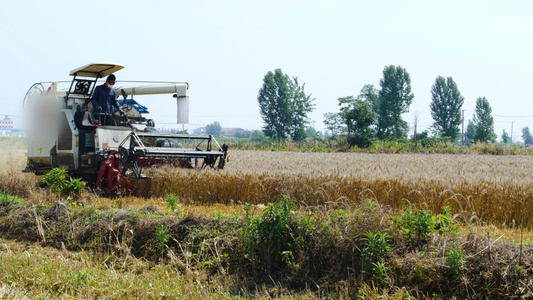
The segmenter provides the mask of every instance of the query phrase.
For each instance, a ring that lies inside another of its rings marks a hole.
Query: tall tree
[[[368,85],[364,85],[359,94],[358,99],[360,99],[366,101],[370,106],[372,110],[373,111],[377,114],[378,113],[379,97],[378,90],[371,84],[366,84]]]
[[[453,140],[455,140],[459,137],[460,131],[459,126],[461,123],[461,109],[464,102],[464,98],[460,93],[455,82],[453,81],[452,77],[445,78],[439,75],[431,88],[432,100],[430,104],[431,114],[434,120],[433,127],[437,130],[441,132],[442,136],[449,137]]]
[[[326,113],[322,116],[324,116],[324,120],[323,122],[326,127],[326,129],[330,131],[332,136],[337,136],[345,133],[346,129],[341,118],[340,113]]]
[[[522,128],[522,137],[525,145],[529,145],[533,144],[533,137],[528,126]]]
[[[475,141],[475,125],[473,121],[471,120],[469,120],[467,126],[464,138],[465,138],[465,143],[468,145]]]
[[[220,136],[222,128],[220,123],[216,121],[214,123],[206,125],[206,133],[215,136]]]
[[[496,138],[496,135],[494,131],[494,121],[492,115],[492,109],[488,101],[485,97],[479,97],[476,101],[475,113],[474,118],[475,134],[474,139],[479,142],[494,142]]]
[[[379,139],[390,138],[403,138],[407,136],[408,124],[402,119],[401,114],[408,112],[414,96],[411,91],[411,82],[410,77],[406,70],[400,66],[395,66],[391,65],[385,67],[383,71],[383,77],[380,81],[379,101],[378,108],[377,131],[377,135]]]
[[[307,114],[313,110],[312,99],[304,91],[305,84],[300,86],[296,77],[290,78],[287,74],[283,74],[281,69],[277,69],[273,72],[269,71],[264,77],[263,81],[263,85],[259,91],[258,98],[261,115],[265,124],[263,131],[266,136],[277,139],[280,141],[289,137],[297,141],[301,140],[305,138],[305,125],[308,123],[307,118]]]
[[[371,106],[365,101],[360,99],[356,99],[352,96],[342,97],[338,99],[341,109],[340,116],[346,126],[348,133],[348,140],[351,145],[356,145],[359,147],[366,147],[370,146],[373,131],[370,127],[376,121],[376,113],[372,111]]]
[[[510,142],[510,138],[508,134],[505,130],[506,129],[503,129],[502,136],[501,135],[502,141],[505,145],[506,144]]]

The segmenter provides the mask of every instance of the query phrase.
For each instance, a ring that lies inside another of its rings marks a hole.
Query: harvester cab
[[[43,82],[32,84],[24,99],[24,107],[27,114],[28,146],[26,172],[32,172],[38,175],[46,173],[54,168],[64,168],[72,176],[80,178],[110,194],[116,192],[119,188],[131,190],[129,175],[144,179],[142,168],[166,165],[177,165],[190,168],[223,168],[226,160],[227,150],[226,145],[220,146],[212,135],[197,135],[162,133],[155,128],[155,122],[145,117],[149,109],[132,98],[136,95],[171,94],[177,101],[177,110],[178,124],[188,123],[189,103],[189,85],[185,82],[126,82],[118,81],[115,90],[121,110],[110,113],[98,113],[94,111],[90,101],[98,80],[122,69],[122,65],[110,63],[94,63],[72,70],[69,75],[74,77],[71,82]]]

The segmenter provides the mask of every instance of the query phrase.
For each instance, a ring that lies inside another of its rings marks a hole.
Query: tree
[[[503,131],[501,138],[502,138],[502,142],[505,144],[509,143],[510,142],[510,138],[508,134],[506,132],[504,128]]]
[[[287,74],[283,74],[281,69],[276,69],[274,73],[270,71],[264,76],[263,85],[259,91],[258,99],[261,115],[265,124],[263,131],[266,136],[276,139],[280,141],[290,137],[297,142],[306,138],[305,127],[308,123],[307,118],[307,114],[313,110],[312,99],[304,91],[305,84],[300,86],[296,77],[290,78]]]
[[[323,122],[326,127],[326,129],[330,131],[332,136],[336,136],[341,135],[346,133],[346,129],[343,123],[343,121],[339,113],[326,113],[322,116],[324,116],[324,120]]]
[[[251,136],[251,131],[249,130],[245,130],[245,132],[236,132],[235,135],[236,138],[250,138]]]
[[[391,65],[385,67],[383,71],[383,77],[380,81],[379,102],[378,104],[377,133],[378,138],[382,139],[389,138],[404,138],[407,136],[408,124],[402,119],[401,114],[408,112],[414,96],[411,91],[411,86],[410,77],[406,70],[400,66],[395,66]]]
[[[261,142],[265,140],[265,136],[262,131],[258,130],[253,130],[251,133],[250,140],[254,142]]]
[[[467,126],[464,138],[465,138],[465,143],[468,145],[475,141],[475,126],[472,120],[469,120]]]
[[[461,96],[456,84],[451,77],[445,78],[439,75],[431,89],[432,101],[430,104],[431,114],[434,120],[433,127],[440,132],[443,137],[450,137],[452,141],[456,140],[459,136],[460,132],[459,126],[462,120],[461,115],[461,109],[464,102],[464,97]]]
[[[494,132],[494,121],[492,115],[492,109],[488,101],[485,97],[479,97],[476,101],[476,105],[474,119],[474,125],[475,131],[474,140],[480,142],[494,142],[496,138],[496,134]]]
[[[206,133],[215,136],[220,136],[222,128],[219,122],[215,121],[215,122],[206,126]]]
[[[352,96],[345,97],[338,98],[341,112],[339,113],[341,119],[346,126],[348,135],[348,142],[352,145],[356,145],[361,148],[370,146],[371,142],[371,138],[373,135],[373,131],[370,127],[376,121],[376,113],[372,111],[371,106],[365,101],[360,99],[356,99]]]
[[[368,85],[364,85],[359,94],[358,99],[360,99],[366,101],[370,106],[373,112],[378,113],[379,97],[379,93],[372,84],[366,84]]]
[[[528,126],[522,128],[522,137],[525,145],[529,145],[533,144],[533,137]]]
[[[306,136],[310,138],[316,139],[320,137],[320,132],[317,131],[314,127],[310,126],[307,126],[305,130]]]

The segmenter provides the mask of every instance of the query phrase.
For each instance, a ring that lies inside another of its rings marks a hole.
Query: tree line
[[[357,96],[351,95],[338,98],[339,111],[324,114],[324,124],[332,136],[345,136],[349,144],[364,148],[370,146],[374,140],[406,140],[409,129],[408,123],[402,119],[402,114],[407,113],[414,97],[411,88],[411,79],[406,69],[400,66],[389,65],[384,67],[378,88],[371,84],[364,85]],[[269,71],[263,78],[263,84],[258,93],[258,100],[264,125],[261,129],[266,136],[279,141],[289,139],[296,141],[302,141],[307,137],[309,121],[307,114],[314,110],[313,98],[304,91],[305,84],[300,85],[297,78],[283,73],[281,69],[277,69],[273,72]],[[497,136],[494,131],[494,121],[489,101],[484,97],[477,97],[473,119],[468,121],[463,141],[460,127],[463,121],[462,110],[464,99],[452,77],[438,76],[431,88],[431,98],[430,107],[433,124],[431,125],[433,138],[436,138],[457,143],[495,142]],[[429,136],[428,130],[417,134],[417,117],[415,116],[413,140],[422,139]],[[532,141],[528,126],[522,129],[522,136],[526,145]],[[510,138],[504,130],[501,138],[505,142]]]

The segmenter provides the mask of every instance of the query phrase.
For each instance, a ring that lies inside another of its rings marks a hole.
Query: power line
[[[533,115],[527,116],[513,116],[497,115],[493,115],[494,117],[498,117],[513,118],[533,118]]]

